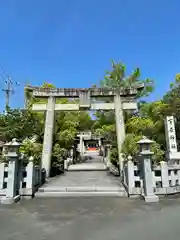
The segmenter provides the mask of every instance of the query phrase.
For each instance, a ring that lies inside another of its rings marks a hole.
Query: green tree
[[[26,137],[30,137],[37,133],[38,126],[39,124],[37,120],[32,113],[27,110],[16,109],[12,109],[8,108],[6,114],[1,114],[0,117],[0,138],[6,141],[10,141],[12,138],[16,138],[20,140],[22,140]]]
[[[126,76],[126,67],[123,63],[119,62],[112,61],[112,68],[110,71],[106,71],[106,73],[103,80],[101,81],[100,85],[103,87],[107,87],[107,88],[111,87],[114,88],[118,88],[122,87],[124,88],[135,87],[139,84],[144,84],[145,87],[144,88],[139,94],[139,96],[146,96],[150,94],[154,89],[154,84],[153,80],[149,79],[149,78],[141,80],[140,77],[141,75],[140,70],[139,68],[135,68],[132,73],[128,76]]]
[[[152,103],[147,103],[145,102],[140,105],[139,112],[138,116],[134,116],[128,119],[126,125],[126,132],[129,133],[133,132],[139,135],[139,134],[147,136],[152,139],[153,139],[159,143],[164,149],[165,147],[165,136],[164,125],[164,121],[166,114],[167,108],[168,110],[169,105],[164,103],[161,99],[160,101],[150,102]]]
[[[141,92],[140,90],[138,97],[145,96],[149,95],[153,90],[154,88],[154,84],[153,80],[147,79],[149,78],[145,79],[144,80],[140,79],[140,69],[136,68],[128,77],[126,73],[126,68],[124,64],[120,62],[115,63],[117,62],[112,61],[112,67],[110,71],[106,71],[104,78],[100,83],[100,86],[106,88],[126,88],[135,87],[140,84],[144,84],[144,88]],[[100,133],[110,141],[114,147],[115,148],[117,148],[116,137],[115,116],[115,115],[114,111],[110,111],[106,112],[105,111],[101,111],[95,113],[96,120],[92,127],[93,131]],[[132,116],[133,115],[126,112],[124,114],[125,122],[126,122],[128,118]],[[104,101],[107,102],[112,101],[112,99],[106,98]],[[112,147],[112,151],[115,153],[118,149],[114,150]],[[130,123],[127,124],[129,124],[128,128],[130,128]],[[101,101],[102,101],[104,100],[102,98]],[[140,120],[135,120],[138,121]]]
[[[122,151],[123,154],[126,161],[128,160],[128,157],[129,155],[132,156],[132,161],[135,162],[139,162],[139,157],[138,159],[139,151],[139,146],[137,142],[143,137],[142,135],[138,135],[131,133],[132,134],[127,134],[125,140],[123,144]],[[154,142],[151,147],[151,151],[155,153],[154,154],[152,158],[154,164],[155,163],[159,163],[159,162],[164,160],[164,152],[161,148],[160,144],[154,141]]]

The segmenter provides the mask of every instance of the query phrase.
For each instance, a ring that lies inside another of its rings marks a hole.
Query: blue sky
[[[11,107],[23,107],[23,91],[24,85],[28,82],[34,85],[40,85],[45,81],[51,82],[58,87],[88,87],[102,79],[105,70],[110,69],[110,59],[121,61],[125,63],[129,74],[135,67],[140,67],[142,74],[142,78],[148,77],[154,79],[156,83],[156,91],[150,96],[150,100],[159,99],[168,88],[176,73],[180,72],[180,31],[179,22],[180,0],[174,0],[90,0],[31,0],[27,1],[21,0],[1,0],[0,13],[0,73],[4,70],[10,74],[14,81],[19,81],[21,86],[15,87],[16,91],[11,100]],[[4,109],[4,93],[0,91],[0,110]],[[3,80],[0,80],[1,87],[3,87]]]

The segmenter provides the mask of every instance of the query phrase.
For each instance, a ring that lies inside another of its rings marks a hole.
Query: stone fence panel
[[[180,164],[169,165],[167,162],[160,162],[160,164],[156,166],[152,166],[152,184],[154,189],[154,193],[157,195],[164,195],[169,194],[180,193]],[[124,173],[123,179],[123,183],[127,190],[129,195],[143,195],[144,191],[144,185],[143,178],[140,167],[139,165],[135,165],[132,161],[128,161],[128,162],[124,167],[123,173]]]

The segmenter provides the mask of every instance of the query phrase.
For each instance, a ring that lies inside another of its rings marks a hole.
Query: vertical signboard
[[[165,133],[166,137],[167,149],[169,152],[177,152],[177,148],[176,135],[175,127],[174,118],[173,116],[167,116],[165,120]]]

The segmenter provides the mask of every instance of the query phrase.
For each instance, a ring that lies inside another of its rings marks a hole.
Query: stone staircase
[[[114,176],[108,172],[104,164],[101,160],[101,158],[95,157],[95,158],[79,164],[69,166],[67,171],[63,175],[50,179],[49,178],[49,182],[40,187],[38,191],[35,195],[37,197],[80,197],[101,196],[114,196],[123,197],[128,196],[124,188],[121,184],[119,178]]]

